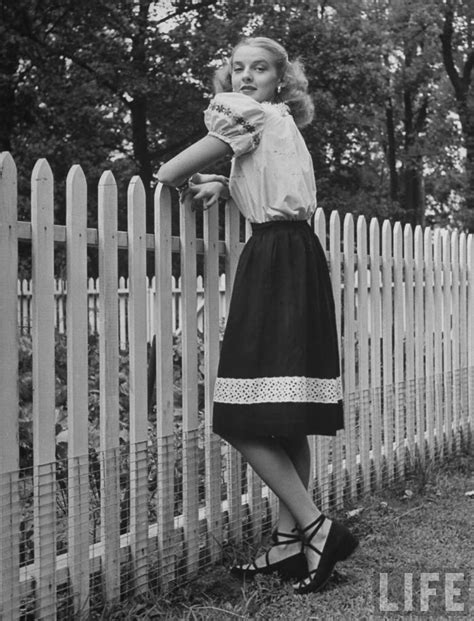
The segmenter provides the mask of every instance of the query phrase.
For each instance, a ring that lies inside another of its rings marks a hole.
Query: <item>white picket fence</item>
[[[23,334],[30,334],[32,327],[32,298],[33,284],[31,280],[23,279],[18,281],[18,325]],[[118,285],[119,341],[120,347],[125,350],[128,346],[128,314],[129,280],[120,276]],[[54,325],[59,334],[66,334],[67,282],[63,279],[54,279],[54,296],[55,300],[54,317]],[[87,287],[88,307],[88,328],[90,334],[98,334],[99,326],[99,279],[89,278]],[[181,278],[172,278],[172,328],[174,334],[181,334],[182,328]],[[155,333],[153,307],[154,309],[156,287],[154,278],[147,278],[147,340],[150,344]],[[204,327],[204,288],[202,276],[198,276],[196,282],[197,304],[197,328],[202,334]],[[219,280],[219,316],[221,321],[225,316],[225,274],[221,274]]]
[[[67,180],[67,225],[53,224],[53,176],[47,161],[39,160],[32,173],[31,222],[17,222],[16,169],[10,154],[0,156],[0,409],[3,418],[0,439],[0,617],[17,620],[27,610],[36,619],[54,619],[64,613],[87,617],[99,590],[104,603],[152,590],[163,591],[192,576],[206,564],[220,559],[225,541],[257,540],[275,517],[276,502],[272,494],[234,451],[211,432],[212,395],[219,353],[219,319],[222,313],[218,256],[224,255],[227,303],[242,245],[239,214],[227,209],[225,239],[218,239],[218,213],[213,209],[204,213],[204,239],[196,239],[195,215],[187,205],[180,205],[180,237],[171,236],[171,192],[160,184],[155,191],[155,234],[145,234],[145,197],[142,182],[134,176],[127,191],[128,233],[117,230],[117,188],[112,173],[105,172],[99,182],[98,229],[87,229],[87,184],[80,166],[73,166]],[[332,213],[327,227],[323,212],[318,210],[313,223],[330,265],[341,342],[346,426],[334,437],[312,437],[314,496],[324,511],[342,507],[344,502],[402,477],[415,461],[440,460],[471,442],[474,418],[474,236],[452,231],[395,225],[346,216],[342,224],[337,213]],[[18,368],[18,239],[32,242],[33,464],[28,472],[19,471]],[[53,260],[54,244],[66,244],[68,294],[66,298],[68,454],[66,512],[60,513],[55,427],[55,288]],[[88,454],[89,422],[87,244],[99,248],[99,325],[100,372],[98,469]],[[118,248],[129,251],[128,336],[128,411],[120,419]],[[172,253],[180,253],[182,354],[179,401],[172,363],[173,306]],[[156,334],[156,418],[149,418],[147,396],[147,325],[151,313]],[[199,366],[196,254],[204,255],[204,363]],[[152,310],[147,297],[146,252],[155,252],[156,294]],[[31,539],[33,554],[23,559],[25,534],[20,528],[30,507],[33,513]],[[203,412],[199,375],[204,374]],[[129,439],[121,442],[124,423]],[[24,503],[31,488],[31,506]],[[99,532],[89,533],[92,521]]]

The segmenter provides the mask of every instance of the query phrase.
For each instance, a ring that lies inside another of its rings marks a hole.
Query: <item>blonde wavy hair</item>
[[[252,46],[264,49],[273,55],[274,60],[281,86],[280,90],[276,95],[275,101],[285,102],[288,106],[297,126],[302,128],[312,122],[314,114],[314,104],[308,92],[308,81],[305,75],[303,65],[299,59],[290,62],[285,48],[275,40],[265,37],[249,37],[241,40],[233,49],[229,60],[214,73],[214,89],[216,93],[232,91],[231,77],[233,57],[237,49],[243,46]]]

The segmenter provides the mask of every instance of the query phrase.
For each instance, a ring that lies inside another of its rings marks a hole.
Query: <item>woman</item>
[[[307,434],[334,435],[343,425],[342,398],[335,316],[331,285],[324,252],[308,223],[316,207],[316,189],[311,158],[298,128],[312,121],[313,108],[301,64],[289,61],[284,47],[269,38],[261,37],[242,40],[234,49],[229,63],[216,73],[216,94],[204,115],[209,134],[160,167],[158,176],[161,183],[173,185],[203,201],[204,209],[215,206],[220,198],[230,199],[252,224],[252,235],[240,257],[226,325],[214,395],[213,429],[242,453],[245,459],[280,499],[278,526],[269,551],[248,565],[234,567],[232,572],[245,577],[275,571],[298,580],[294,587],[297,593],[316,592],[325,586],[336,563],[349,557],[359,542],[344,526],[327,518],[317,508],[308,492],[310,456]],[[225,156],[233,156],[229,182],[221,176],[195,174]]]

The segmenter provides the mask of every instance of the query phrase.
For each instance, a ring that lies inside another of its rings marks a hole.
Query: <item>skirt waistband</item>
[[[284,227],[291,228],[296,227],[300,227],[304,226],[309,227],[307,220],[273,220],[265,222],[261,223],[251,223],[252,232],[255,233],[266,230],[273,227],[277,228]]]

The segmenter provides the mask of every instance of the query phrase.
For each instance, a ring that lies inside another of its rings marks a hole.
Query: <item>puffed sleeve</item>
[[[252,151],[258,146],[264,125],[265,113],[261,104],[248,96],[240,93],[225,92],[216,94],[204,114],[204,120],[209,133],[229,144],[236,157]]]

